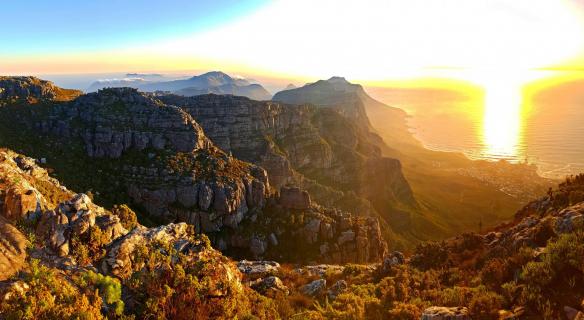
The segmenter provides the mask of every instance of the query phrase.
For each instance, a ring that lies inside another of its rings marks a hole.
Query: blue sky
[[[2,39],[3,45],[0,45],[0,54],[34,54],[51,53],[113,48],[200,32],[245,15],[256,10],[265,4],[266,0],[176,0],[154,1],[125,0],[18,0],[16,1],[3,1],[0,11],[0,20],[3,26]]]

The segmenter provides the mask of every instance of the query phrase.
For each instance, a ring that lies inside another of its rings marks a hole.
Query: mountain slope
[[[361,86],[352,84],[341,77],[333,77],[328,80],[320,80],[314,83],[298,88],[281,91],[275,94],[272,100],[292,104],[312,104],[317,106],[332,107],[338,110],[345,115],[363,125],[369,125],[369,119],[363,106],[358,99],[358,92],[362,90]]]

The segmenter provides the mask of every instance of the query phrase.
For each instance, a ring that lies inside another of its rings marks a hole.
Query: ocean
[[[537,164],[539,175],[551,178],[563,178],[568,175],[584,173],[584,73],[574,72],[551,72],[545,71],[525,82],[507,81],[505,74],[501,74],[501,82],[493,81],[484,86],[452,84],[445,85],[439,80],[434,80],[435,86],[426,80],[422,86],[396,87],[374,87],[366,89],[372,96],[389,105],[401,108],[409,113],[408,122],[412,132],[428,149],[459,152],[465,154],[468,158],[494,161],[527,162]]]

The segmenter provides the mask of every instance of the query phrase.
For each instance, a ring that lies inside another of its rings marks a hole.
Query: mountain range
[[[405,112],[376,101],[361,87],[339,76],[286,90],[260,101],[227,93],[198,94],[227,85],[242,88],[254,84],[215,71],[190,79],[144,84],[153,94],[134,88],[107,88],[86,94],[31,77],[0,77],[0,148],[0,166],[0,292],[4,300],[0,312],[16,318],[24,309],[39,318],[54,314],[117,318],[132,314],[142,318],[295,318],[299,315],[316,318],[487,319],[528,317],[543,314],[552,319],[568,313],[582,317],[584,270],[581,265],[583,177],[572,178],[554,190],[529,167],[470,161],[459,155],[427,151],[408,132]],[[470,171],[507,173],[505,183],[520,187],[516,197],[502,191],[497,178],[486,182],[463,173]],[[41,304],[48,291],[56,296],[52,305]],[[177,91],[193,87],[194,96],[177,95]],[[544,194],[548,194],[524,206],[525,200]]]
[[[127,74],[125,78],[119,79],[108,79],[98,80],[91,85],[86,92],[94,92],[104,88],[125,87],[137,88],[143,91],[150,92],[161,91],[186,96],[192,96],[211,93],[216,94],[225,94],[241,96],[245,96],[255,100],[270,100],[271,94],[259,84],[243,78],[232,77],[222,72],[213,71],[186,79],[166,80],[165,76],[157,74]]]

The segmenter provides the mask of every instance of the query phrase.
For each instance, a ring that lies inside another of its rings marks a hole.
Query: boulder
[[[385,257],[384,258],[382,267],[384,271],[385,272],[389,271],[393,266],[401,265],[405,263],[405,259],[404,254],[398,251],[393,251],[393,252]]]
[[[6,191],[3,208],[0,208],[2,213],[8,220],[14,221],[27,216],[32,213],[38,213],[41,209],[41,197],[38,191],[32,187],[29,183],[19,178],[20,180]]]
[[[313,297],[319,296],[320,295],[324,293],[326,289],[326,280],[324,279],[319,279],[311,282],[301,287],[300,290],[303,294]]]
[[[253,261],[243,260],[238,262],[237,266],[239,270],[246,278],[251,279],[255,279],[267,277],[277,273],[280,267],[280,264],[274,261]]]
[[[58,211],[50,210],[43,213],[37,226],[36,233],[38,238],[46,241],[47,247],[61,257],[65,256],[69,254],[69,220],[67,215]]]
[[[584,320],[584,313],[576,309],[569,306],[564,306],[564,312],[568,320]]]
[[[280,278],[274,276],[270,276],[265,278],[254,281],[250,284],[250,287],[265,296],[274,297],[279,293],[286,295],[290,294],[289,293],[289,289],[283,283]]]
[[[9,278],[25,266],[26,250],[28,245],[28,241],[24,235],[20,231],[0,215],[0,281],[3,281]]]

